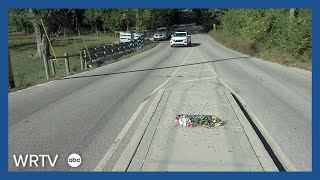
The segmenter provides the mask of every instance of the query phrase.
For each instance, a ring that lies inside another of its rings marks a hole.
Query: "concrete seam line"
[[[113,153],[118,146],[121,140],[125,134],[128,130],[132,123],[131,123],[129,127],[128,127],[124,133],[123,131],[126,127],[129,124],[126,124],[126,125],[120,133],[113,144],[109,150],[101,160],[98,165],[95,169],[95,171],[102,171],[103,167],[107,164],[107,162],[110,158]],[[171,78],[180,68],[179,66],[168,79],[154,90],[153,92],[146,97],[144,102],[139,106],[140,110],[141,111],[143,107],[146,103],[149,97],[150,97],[162,87],[167,83],[169,82]],[[194,48],[193,47],[187,56],[182,63],[182,64],[187,60]],[[131,122],[131,117],[130,119],[128,122],[128,123]],[[121,135],[120,140],[118,137]],[[140,109],[140,107],[143,103],[143,105]],[[132,122],[134,121],[136,117],[135,117],[133,121]],[[137,109],[136,113],[138,111]]]
[[[251,162],[256,160],[259,164],[259,166],[263,172],[263,168],[261,163],[258,158],[256,153],[253,148],[252,145],[247,136],[247,134],[244,130],[244,128],[241,124],[241,128],[238,128],[245,134],[240,137],[241,135],[234,129],[234,131],[236,138],[239,143],[241,149],[244,157],[248,165],[248,169],[249,168],[251,172],[253,170],[250,168],[253,168],[251,164],[250,166],[251,163],[255,165],[253,166],[257,166],[257,164]],[[242,116],[238,116],[241,114],[236,113],[237,109],[233,108],[234,103],[233,105],[230,101],[227,95],[223,89],[223,95],[221,93],[221,97],[222,95],[226,96],[227,100],[231,106],[232,111],[234,112],[237,120],[239,121],[239,118]],[[252,155],[250,156],[246,150],[245,152],[246,147],[247,149],[248,147],[252,149],[254,156],[254,160],[252,159]],[[247,140],[248,144],[244,143],[243,140],[243,139]],[[223,86],[222,88],[224,88]]]
[[[252,119],[254,124],[255,124],[270,146],[274,152],[281,163],[285,168],[288,171],[297,171],[296,169],[289,159],[284,153],[280,147],[273,138],[267,130],[262,124],[261,122],[249,107],[247,103],[242,99],[240,95],[239,95],[221,79],[208,63],[206,63],[212,71],[214,75],[216,75],[219,81],[233,94],[238,98],[240,102],[248,113],[251,118]],[[202,60],[206,62],[206,60],[202,57],[196,47],[196,50],[201,58],[202,58]]]
[[[210,65],[209,67],[209,65],[206,60],[205,60],[197,49],[196,47],[196,50],[198,54],[203,61],[203,62],[207,62],[205,64],[208,66],[214,75],[215,78],[215,76],[219,78],[217,74],[212,68]]]
[[[253,112],[249,107],[247,103],[243,100],[241,96],[239,95],[230,87],[218,77],[220,81],[230,92],[236,96],[247,112],[251,118],[253,122],[257,127],[260,132],[266,140],[281,163],[287,171],[297,171],[297,170],[289,159],[285,154],[280,147],[273,138],[268,131],[263,125],[256,115]]]
[[[207,77],[205,78],[200,78],[188,80],[182,81],[177,81],[180,83],[184,83],[198,81],[212,79],[215,77]]]
[[[171,80],[171,79],[181,67],[179,67],[185,63],[185,62],[189,57],[193,51],[194,47],[193,47],[187,56],[177,69],[172,73],[168,79],[156,88],[155,89],[153,92],[148,95],[146,99],[148,99],[150,97],[156,92],[160,89]]]
[[[251,128],[247,125],[249,124],[244,124],[244,120],[243,122],[244,117],[243,117],[244,115],[240,113],[241,110],[237,105],[235,101],[232,97],[229,97],[232,95],[228,94],[231,92],[224,92],[228,100],[231,105],[233,110],[237,117],[240,122],[241,125],[245,133],[248,140],[249,140],[250,144],[254,151],[255,155],[256,155],[263,170],[264,170],[264,166],[263,166],[259,156],[256,153],[256,148],[253,147],[254,146],[256,147],[256,145],[252,143],[252,135],[256,134],[251,131],[250,132]],[[255,136],[255,138],[259,138],[257,137]]]
[[[151,119],[154,114],[163,95],[164,91],[162,88],[157,94],[144,117],[140,123],[135,133],[132,137],[129,143],[125,149],[121,156],[118,160],[112,171],[126,171],[126,170],[130,163],[130,161],[134,155],[135,152],[138,146],[140,141],[143,137],[143,135]]]
[[[119,134],[116,139],[113,143],[109,149],[100,161],[94,170],[95,171],[102,171],[105,166],[108,162],[110,158],[113,154],[123,138],[133,123],[136,119],[143,108],[148,101],[149,100],[144,100],[146,101],[142,102],[135,112],[124,127]]]
[[[213,77],[218,77],[218,81],[220,81],[220,79],[217,74],[211,66],[207,63],[206,64],[212,72],[213,73]],[[240,145],[240,146],[242,150],[241,150],[247,162],[248,160],[249,156],[248,158],[247,155],[243,150],[243,148],[241,144]],[[196,48],[198,54],[203,61],[203,62],[207,62],[200,53]],[[256,157],[256,159],[259,163],[262,170],[263,170],[263,168],[260,161],[259,160],[255,152],[254,153]],[[238,141],[240,142],[239,139],[238,135],[236,135]],[[251,142],[248,140],[251,147],[252,148]],[[250,164],[249,166],[248,166],[250,170],[251,168]],[[235,110],[236,109],[232,108],[233,110],[234,112]],[[237,117],[239,115],[235,112],[236,114]],[[248,138],[247,135],[246,133],[246,138]],[[244,130],[242,126],[243,132]],[[230,100],[229,103],[231,103]],[[225,92],[224,94],[226,95]],[[228,97],[227,98],[229,101]],[[232,106],[232,104],[230,105]],[[254,152],[254,149],[253,150]]]
[[[146,149],[145,154],[143,154],[144,158],[140,166],[139,171],[142,171],[143,165],[144,167],[145,162],[148,158],[148,156],[154,140],[154,138],[158,130],[159,124],[162,119],[167,104],[170,96],[171,94],[171,90],[165,90],[158,104],[153,116],[152,117],[148,123],[147,127],[150,125],[152,125],[151,126],[150,130],[152,135],[150,141],[146,141],[144,137],[146,136],[149,129],[147,128],[145,130],[141,139],[134,155],[135,156],[138,152],[140,155],[141,151],[139,152],[140,145],[142,145],[146,143],[148,146]],[[156,127],[155,129],[151,128],[155,125]],[[126,171],[130,171],[128,166]],[[132,157],[131,161],[134,159],[134,157]],[[130,161],[130,166],[131,168],[131,163]],[[154,123],[155,121],[155,124],[152,124]]]
[[[225,94],[229,101],[234,111],[237,116],[242,127],[254,151],[264,171],[278,171],[278,169],[274,163],[270,156],[264,147],[258,136],[250,124],[246,119],[245,115],[244,115],[229,91],[227,93],[225,90]],[[273,166],[269,165],[273,163]]]
[[[209,69],[205,70],[195,71],[181,72],[177,74],[191,73],[194,72],[199,72],[210,71],[212,70]]]

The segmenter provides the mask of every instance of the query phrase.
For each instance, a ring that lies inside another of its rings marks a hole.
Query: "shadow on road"
[[[201,43],[191,43],[191,45],[190,46],[186,46],[189,47],[196,47],[201,45]],[[185,48],[187,47],[185,46],[172,46],[175,48]]]
[[[208,63],[212,63],[222,61],[230,60],[243,59],[247,59],[251,57],[245,56],[241,57],[237,57],[221,59],[207,61],[205,62],[192,63],[181,65],[169,66],[156,68],[144,69],[135,70],[127,71],[118,72],[110,73],[100,74],[86,75],[84,76],[68,77],[58,80],[66,80],[82,78],[97,77],[101,76],[105,76],[121,74],[131,73],[140,72],[155,70],[169,69],[172,68],[182,67],[196,65]]]
[[[201,43],[191,43],[191,47],[196,47],[201,45]]]

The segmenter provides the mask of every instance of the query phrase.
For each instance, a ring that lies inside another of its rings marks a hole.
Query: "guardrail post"
[[[49,71],[48,58],[45,54],[45,56],[43,56],[43,59],[45,70],[47,80],[49,80],[50,77],[48,76],[50,76]]]
[[[83,68],[86,69],[87,69],[87,64],[86,63],[88,56],[87,52],[85,51],[87,50],[83,50],[82,53],[83,53],[82,60],[80,57],[81,63],[82,66],[83,64]]]
[[[87,61],[85,59],[84,64],[84,68],[87,69]]]
[[[68,53],[64,53],[65,59],[65,61],[66,73],[68,77],[70,72],[69,64],[69,60]]]
[[[53,77],[56,73],[55,72],[54,59],[50,59],[50,63],[52,71]]]
[[[80,56],[80,65],[82,71],[84,68],[84,60],[82,54]]]

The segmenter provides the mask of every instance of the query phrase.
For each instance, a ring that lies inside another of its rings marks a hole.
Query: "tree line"
[[[129,31],[133,29],[154,29],[161,26],[168,26],[172,25],[176,22],[179,11],[178,9],[9,9],[9,32],[20,31],[27,33],[35,32],[37,40],[37,53],[34,57],[40,57],[48,54],[48,43],[38,20],[42,19],[48,32],[52,37],[51,41],[58,37],[62,32],[74,35],[81,35],[85,33],[90,33],[99,32],[110,33],[116,31]],[[213,24],[216,24],[218,30],[240,37],[252,43],[252,47],[259,45],[266,49],[271,48],[275,48],[290,53],[294,56],[299,58],[303,61],[311,61],[312,38],[311,33],[312,28],[311,23],[311,9],[192,9],[197,18],[197,23],[203,25],[207,30],[211,29]]]
[[[85,33],[92,33],[97,32],[112,33],[115,31],[127,31],[143,29],[154,29],[160,26],[169,26],[173,24],[178,10],[176,9],[9,9],[9,32],[25,32],[26,34],[35,33],[37,41],[37,53],[33,56],[36,58],[40,58],[49,54],[49,49],[48,42],[40,22],[40,18],[42,20],[48,33],[52,37],[51,41],[53,41],[63,33],[74,35],[81,35]]]
[[[289,9],[204,9],[196,10],[197,18],[207,29],[211,29],[214,22],[220,31],[239,37],[251,43],[253,48],[267,49],[275,48],[283,52],[289,53],[295,58],[302,62],[311,62],[312,46],[312,14],[311,9],[298,9],[293,8]]]
[[[121,30],[142,29],[153,29],[162,26],[167,26],[173,23],[178,12],[178,9],[32,9],[39,19],[41,18],[45,20],[45,24],[49,24],[54,32],[60,29],[66,29],[70,33],[83,33],[86,31],[93,32],[97,31],[110,32]],[[30,9],[9,9],[9,32],[25,32],[26,34],[34,31],[31,21],[33,16],[30,12]]]

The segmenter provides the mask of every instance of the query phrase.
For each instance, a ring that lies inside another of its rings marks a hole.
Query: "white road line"
[[[105,167],[113,153],[114,153],[121,141],[131,126],[136,119],[139,114],[142,110],[145,105],[148,101],[149,96],[150,97],[156,92],[160,89],[167,83],[169,82],[172,77],[180,68],[179,66],[168,79],[154,90],[153,92],[149,94],[144,102],[142,102],[136,111],[132,116],[124,127],[119,134],[109,149],[100,161],[94,170],[95,171],[102,171],[104,167]],[[181,65],[185,63],[186,59],[187,60],[194,48],[193,47],[187,56],[184,60]]]
[[[108,162],[110,158],[117,148],[123,138],[133,123],[136,119],[139,114],[145,105],[148,101],[149,100],[144,100],[146,101],[142,102],[136,111],[129,120],[117,137],[115,141],[113,143],[110,148],[100,161],[99,163],[94,170],[95,171],[102,171],[105,166]]]
[[[188,80],[183,81],[179,81],[177,82],[182,83],[191,82],[204,80],[216,78],[214,77],[208,77],[204,78],[200,78]]]
[[[219,77],[212,67],[207,63],[206,63],[213,73],[225,87],[237,97],[241,103],[245,108],[248,113],[254,122],[254,123],[258,128],[259,130],[263,135],[271,146],[273,150],[277,155],[282,165],[284,165],[286,170],[289,171],[296,171],[296,169],[290,160],[285,154],[280,147],[273,138],[268,131],[263,125],[256,115],[253,112],[249,107],[248,105],[240,95],[239,95]],[[207,62],[201,55],[197,49],[196,47],[196,50],[201,58],[204,62]]]
[[[10,95],[14,95],[14,94],[22,92],[28,90],[39,87],[43,86],[48,85],[54,82],[54,80],[53,80],[43,83],[32,86],[27,88],[16,91],[9,93],[7,94]]]
[[[182,66],[179,66],[168,79],[156,88],[147,98],[149,98],[151,96],[160,89],[171,80],[171,79],[181,67]],[[184,60],[180,65],[183,65],[189,57],[193,51],[194,49],[194,47],[192,47],[192,48],[187,56]]]
[[[161,89],[157,94],[154,99],[147,111],[136,130],[132,137],[130,141],[127,145],[122,154],[113,168],[112,171],[125,172],[129,166],[131,162],[130,161],[133,157],[139,145],[139,143],[143,137],[146,130],[153,116],[156,111],[164,93],[164,89]]]
[[[214,75],[215,76],[219,77],[218,76],[217,74],[213,69],[207,62],[201,55],[197,49],[196,47],[196,50],[198,54],[203,61],[204,62],[206,62],[205,64],[209,67]]]
[[[191,71],[176,73],[179,74],[190,73],[194,72],[198,72],[211,71],[211,69],[206,69],[208,70],[203,70],[195,71]]]

